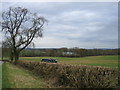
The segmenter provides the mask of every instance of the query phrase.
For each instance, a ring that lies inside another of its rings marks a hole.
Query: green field
[[[41,59],[46,58],[51,59],[49,58],[53,59],[57,59],[58,61],[58,63],[65,64],[70,64],[74,65],[72,64],[77,65],[86,65],[99,66],[108,67],[117,68],[118,66],[118,55],[112,55],[110,56],[91,56],[87,57],[75,58],[61,57],[20,57],[20,60],[24,60],[37,61],[41,61]]]

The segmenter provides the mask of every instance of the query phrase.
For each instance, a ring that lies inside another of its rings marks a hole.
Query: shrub
[[[87,66],[73,65],[57,64],[46,63],[40,62],[20,61],[19,60],[18,65],[22,66],[22,67],[30,70],[46,79],[52,82],[50,83],[53,84],[57,86],[66,87],[84,88],[116,88],[120,85],[118,85],[118,80],[120,79],[118,79],[120,75],[117,74],[120,74],[117,69],[108,68],[97,66]]]

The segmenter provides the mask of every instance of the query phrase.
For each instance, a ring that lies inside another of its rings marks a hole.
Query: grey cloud
[[[43,39],[35,39],[36,46],[39,47],[64,47],[62,46],[71,47],[77,46],[80,47],[89,48],[106,47],[110,48],[114,47],[114,49],[117,45],[117,41],[118,39],[117,32],[117,8],[118,8],[117,3],[109,3],[105,2],[101,3],[95,3],[91,2],[79,3],[71,2],[73,3],[67,2],[66,3],[64,2],[58,3],[54,2],[48,3],[50,2],[44,3],[46,2],[42,3],[4,3],[3,6],[3,10],[5,10],[10,6],[20,6],[28,8],[30,11],[35,12],[43,16],[48,19],[48,23],[47,27],[45,27],[44,35]],[[37,42],[40,40],[40,43]]]

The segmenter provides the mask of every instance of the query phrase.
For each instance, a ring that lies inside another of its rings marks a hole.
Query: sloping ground
[[[31,72],[20,67],[16,66],[12,64],[6,63],[4,63],[3,66],[3,75],[2,73],[3,79],[2,88],[50,88],[51,86],[46,83],[43,79],[37,76],[36,76]]]

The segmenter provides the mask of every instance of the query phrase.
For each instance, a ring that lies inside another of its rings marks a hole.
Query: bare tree
[[[14,58],[15,62],[19,59],[19,53],[24,49],[31,43],[33,39],[38,37],[42,37],[43,26],[44,26],[47,21],[44,17],[39,16],[35,13],[31,13],[28,9],[20,7],[14,7],[16,8],[10,7],[9,10],[2,13],[2,31],[4,32],[7,42],[6,40],[7,45],[11,48],[11,60],[13,61]]]

